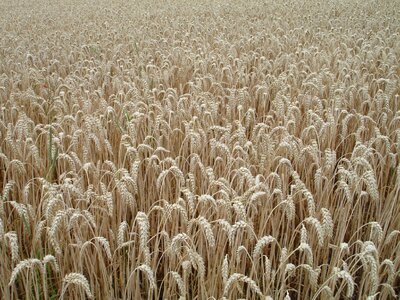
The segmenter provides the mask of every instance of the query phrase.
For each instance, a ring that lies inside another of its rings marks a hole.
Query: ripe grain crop
[[[400,291],[400,0],[329,0],[140,1],[112,0],[18,1],[2,0],[0,9],[0,299],[363,299],[397,299]]]

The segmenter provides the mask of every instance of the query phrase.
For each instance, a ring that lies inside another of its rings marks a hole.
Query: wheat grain
[[[56,236],[59,226],[60,226],[63,219],[66,215],[66,212],[64,211],[58,211],[55,217],[53,218],[52,223],[49,230],[48,231],[49,239],[57,254],[61,254],[62,252],[61,246],[60,245],[58,241]]]
[[[93,238],[96,242],[97,240],[104,249],[108,259],[111,261],[112,259],[112,257],[110,245],[107,239],[103,237],[95,237]]]
[[[180,297],[183,297],[184,300],[186,296],[186,287],[184,282],[182,278],[179,273],[172,271],[171,270],[171,274],[177,284],[179,289]]]
[[[313,253],[311,248],[309,244],[305,243],[300,243],[300,245],[298,249],[306,254],[307,260],[307,264],[309,265],[313,265],[314,260],[313,257]]]
[[[370,194],[373,200],[378,201],[379,199],[379,192],[378,187],[375,176],[373,172],[369,170],[364,173],[364,177],[366,182],[367,188],[368,193]]]
[[[207,219],[206,219],[203,217],[199,217],[198,221],[201,226],[205,232],[206,237],[208,242],[208,245],[212,248],[214,248],[216,244],[215,243],[215,238],[210,224]]]
[[[171,243],[171,247],[172,251],[177,252],[179,251],[178,244],[183,243],[181,242],[186,242],[186,243],[191,240],[189,236],[187,234],[183,233],[179,233],[172,239]]]
[[[221,272],[222,274],[223,283],[226,284],[227,281],[229,276],[229,264],[228,257],[226,254],[223,261]]]
[[[204,280],[206,269],[205,271],[205,266],[204,261],[201,255],[189,248],[188,250],[189,254],[189,258],[191,262],[194,267],[198,272],[199,276],[201,280]]]
[[[153,270],[148,265],[144,264],[143,264],[136,268],[136,270],[140,270],[144,272],[149,280],[150,286],[151,289],[155,289],[157,287],[155,279],[153,272]]]
[[[335,273],[338,278],[340,278],[344,279],[347,285],[347,288],[346,297],[352,297],[354,293],[354,291],[355,285],[352,276],[346,271],[342,270]]]
[[[230,230],[228,236],[230,243],[233,243],[233,241],[236,235],[236,232],[241,228],[245,229],[249,228],[250,225],[243,221],[239,221],[230,227]],[[224,224],[226,224],[225,222]]]
[[[254,260],[260,256],[263,248],[264,247],[271,243],[276,241],[276,239],[274,237],[270,236],[265,236],[263,237],[257,241],[257,243],[253,251],[253,258]]]
[[[378,222],[370,222],[371,228],[372,228],[371,233],[371,238],[376,238],[379,244],[383,239],[384,237],[384,234],[382,228]]]
[[[323,217],[322,225],[324,233],[324,236],[328,238],[329,239],[333,237],[334,224],[332,218],[331,214],[328,209],[323,208],[321,209]]]
[[[296,266],[294,264],[290,263],[288,263],[285,267],[285,272],[284,270],[285,278],[288,276],[288,277],[292,275],[292,273],[296,268]]]
[[[322,247],[324,243],[324,231],[318,219],[311,217],[309,217],[304,220],[305,222],[310,224],[314,227],[318,237],[318,245]],[[305,237],[303,240],[302,238],[302,242],[306,242],[307,240]]]
[[[308,237],[307,230],[304,225],[305,224],[302,224],[301,233],[301,235],[300,240],[301,244],[308,244]]]
[[[63,279],[63,283],[61,295],[61,299],[64,299],[64,295],[67,289],[71,284],[76,285],[82,288],[85,292],[86,296],[90,299],[94,298],[94,297],[91,292],[89,284],[85,276],[79,273],[70,273],[66,275],[65,275]]]
[[[8,241],[11,252],[11,257],[13,262],[17,262],[20,260],[19,257],[19,252],[18,237],[16,232],[8,232],[4,235],[4,239]]]
[[[318,283],[319,271],[320,270],[314,270],[310,265],[306,264],[302,264],[297,267],[301,268],[300,267],[306,270],[309,276],[311,285],[315,288],[317,288]]]
[[[283,247],[281,250],[279,261],[279,264],[285,263],[288,257],[288,251],[286,247]]]
[[[30,269],[34,267],[34,266],[38,266],[41,273],[43,275],[45,271],[42,263],[39,259],[31,258],[29,259],[23,260],[18,263],[13,270],[11,275],[10,280],[8,285],[11,286],[14,284],[17,278],[18,274],[22,272],[23,270],[27,268]]]
[[[125,242],[125,238],[124,236],[126,231],[128,227],[128,223],[125,221],[124,221],[120,223],[118,230],[117,239],[117,243],[118,247],[122,247],[120,246]]]
[[[42,260],[42,262],[45,269],[47,265],[47,264],[52,263],[53,267],[56,272],[59,272],[60,270],[59,266],[56,259],[53,255],[46,255]]]
[[[223,294],[225,295],[223,296],[227,296],[233,284],[234,284],[239,281],[247,283],[249,285],[250,289],[260,296],[262,296],[261,290],[260,289],[254,280],[242,274],[238,273],[233,273],[228,279],[225,285]]]

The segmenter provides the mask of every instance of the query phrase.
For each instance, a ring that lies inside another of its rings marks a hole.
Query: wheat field
[[[0,9],[0,299],[299,299],[397,299],[400,291],[400,1],[289,0],[141,1],[111,0],[19,1],[1,0]]]

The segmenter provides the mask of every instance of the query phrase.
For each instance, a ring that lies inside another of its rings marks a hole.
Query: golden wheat
[[[41,0],[28,2],[3,0],[0,15],[0,281],[1,299],[307,299],[396,299],[400,293],[400,81],[400,0],[308,1],[297,0],[169,1],[66,1],[52,3]]]

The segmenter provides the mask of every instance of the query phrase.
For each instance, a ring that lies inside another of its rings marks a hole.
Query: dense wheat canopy
[[[400,0],[321,1],[317,0],[147,1],[111,0],[20,1],[2,0],[0,8],[0,299],[11,299],[396,299],[400,290]]]

